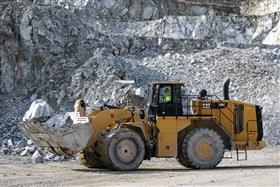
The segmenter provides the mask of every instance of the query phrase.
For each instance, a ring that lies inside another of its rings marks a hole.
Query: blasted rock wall
[[[124,22],[93,20],[85,20],[79,14],[65,9],[57,9],[46,6],[41,6],[20,4],[2,5],[1,34],[1,74],[0,89],[2,93],[7,93],[12,91],[15,87],[25,84],[32,76],[33,84],[45,82],[48,78],[52,76],[52,71],[45,71],[45,67],[52,65],[56,69],[61,69],[62,73],[64,68],[58,67],[63,63],[54,63],[58,60],[68,60],[67,66],[76,67],[72,62],[76,58],[76,65],[90,57],[94,48],[98,46],[112,49],[118,54],[124,54],[128,52],[136,53],[146,48],[157,46],[157,39],[162,46],[162,39],[170,39],[176,44],[180,42],[173,41],[179,39],[186,40],[191,40],[194,42],[188,42],[191,48],[196,45],[200,48],[214,47],[220,43],[257,44],[279,45],[279,14],[277,13],[270,15],[256,17],[226,16],[216,16],[213,11],[210,11],[208,16],[169,16],[158,20],[137,22]],[[29,90],[33,90],[27,87],[24,87]],[[131,48],[130,52],[127,48]]]
[[[245,2],[244,2],[241,7],[241,11],[240,11],[242,15],[263,15],[275,13],[280,11],[280,4],[278,0],[250,0]]]
[[[43,0],[37,0],[35,4],[42,5],[54,5],[73,10],[80,14],[83,14],[85,19],[98,19],[121,20],[125,21],[130,20],[152,20],[161,18],[165,16],[174,15],[207,15],[210,10],[214,11],[217,14],[223,15],[227,15],[231,13],[236,13],[236,14],[240,12],[239,8],[235,2],[231,7],[212,4],[205,3],[205,1],[201,2],[196,7],[196,1],[165,0],[136,0],[138,1],[130,0],[65,0],[59,0],[55,1]],[[230,2],[232,5],[232,1],[227,1]]]

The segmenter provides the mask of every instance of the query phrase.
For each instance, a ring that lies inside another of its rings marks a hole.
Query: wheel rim
[[[119,160],[123,162],[128,163],[132,162],[135,158],[137,154],[137,147],[134,141],[132,140],[126,139],[121,141],[120,141],[117,146],[116,153]]]
[[[211,139],[204,137],[200,139],[199,139],[198,143],[197,141],[195,148],[196,146],[196,155],[202,160],[208,160],[212,158],[214,154],[214,147],[212,142]]]

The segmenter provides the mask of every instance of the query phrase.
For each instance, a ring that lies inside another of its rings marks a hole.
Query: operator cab
[[[179,116],[183,115],[182,101],[181,88],[185,84],[178,82],[154,82],[156,83],[152,83],[150,93],[149,109],[148,113],[150,117],[161,116]]]

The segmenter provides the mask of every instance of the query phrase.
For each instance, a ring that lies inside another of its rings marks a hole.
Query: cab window
[[[181,85],[176,85],[172,88],[174,88],[173,91],[173,101],[174,99],[173,103],[177,104],[181,103],[181,92],[180,94],[181,89]]]
[[[172,94],[171,86],[161,86],[160,89],[159,94],[160,92],[159,99],[159,103],[172,103],[172,96],[171,92]]]

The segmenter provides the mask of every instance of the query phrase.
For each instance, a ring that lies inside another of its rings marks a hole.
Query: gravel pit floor
[[[233,151],[233,159],[223,159],[216,169],[202,170],[196,170],[185,168],[178,164],[175,159],[153,159],[150,161],[144,161],[137,171],[129,172],[123,172],[104,170],[88,169],[77,163],[77,161],[56,162],[40,164],[24,164],[24,157],[0,156],[0,186],[178,186],[176,185],[185,186],[189,185],[194,186],[280,186],[280,146],[268,146],[264,149],[259,151],[248,151],[248,161],[237,161],[235,153]]]

